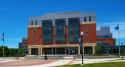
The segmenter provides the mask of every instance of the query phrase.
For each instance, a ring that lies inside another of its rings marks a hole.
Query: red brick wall
[[[32,27],[28,28],[28,45],[34,45],[34,29],[35,28]]]
[[[69,35],[68,37],[68,26],[66,26],[66,43],[68,46],[69,41],[68,40]]]
[[[90,24],[88,24],[88,43],[96,43],[96,24],[94,23]],[[81,25],[80,30],[82,32],[84,32],[83,42],[86,43],[86,24],[81,24],[80,27]]]
[[[42,43],[42,28],[40,27],[38,27],[36,33],[36,45],[41,45]]]
[[[54,46],[55,44],[55,37],[56,35],[55,30],[55,26],[53,26],[52,31],[53,29],[52,37],[53,41],[52,39]]]
[[[96,43],[96,24],[88,24],[88,43]],[[34,28],[33,27],[29,27],[28,30],[28,45],[34,45]],[[37,45],[41,45],[42,43],[42,28],[41,27],[37,27],[36,32],[36,43]],[[84,32],[84,35],[83,42],[86,43],[86,24],[81,24],[80,27],[80,31]],[[66,26],[66,31],[65,29],[66,34],[65,32],[66,36],[66,43],[68,44],[69,43],[68,40],[68,26]],[[54,41],[55,37],[55,32],[54,31],[55,27],[53,27],[53,36],[52,34],[53,38],[53,44],[55,44],[55,39]]]
[[[28,30],[28,45],[34,45],[34,34],[36,33],[36,45],[38,45],[42,44],[42,28],[41,27],[37,27],[36,30],[36,32],[34,33],[35,28],[31,27],[29,27]]]
[[[24,48],[27,44],[27,39],[22,39],[22,48]]]
[[[88,24],[88,43],[96,43],[96,24],[92,23],[94,24]]]
[[[97,42],[98,41],[109,43],[110,46],[113,46],[114,43],[112,38],[97,38]]]
[[[81,24],[80,27],[80,31],[83,32],[84,32],[83,41],[85,44],[86,40],[86,32],[85,34],[86,30],[86,24]]]

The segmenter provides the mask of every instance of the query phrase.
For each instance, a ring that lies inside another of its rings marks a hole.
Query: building
[[[18,48],[22,48],[22,43],[20,41],[19,44]]]
[[[100,27],[100,30],[97,30],[96,34],[97,44],[97,45],[102,46],[115,46],[115,39],[113,39],[112,34],[110,31],[110,27],[108,26],[103,26],[105,27]]]
[[[27,48],[28,46],[28,51],[29,55],[34,55],[51,54],[72,54],[74,51],[74,54],[79,54],[81,53],[80,50],[79,40],[81,36],[80,35],[81,31],[82,32],[84,33],[83,40],[84,54],[95,54],[96,38],[96,26],[95,13],[90,12],[86,13],[74,12],[66,12],[62,13],[52,13],[44,14],[41,16],[32,16],[28,18],[28,43]]]
[[[19,44],[19,48],[23,48],[27,47],[27,38],[23,38],[21,42]]]

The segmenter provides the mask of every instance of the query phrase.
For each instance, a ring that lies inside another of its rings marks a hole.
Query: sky
[[[125,8],[125,0],[0,0],[0,33],[2,38],[2,32],[6,33],[5,34],[5,45],[13,48],[18,47],[18,43],[22,41],[21,40],[23,37],[27,37],[28,18],[28,16],[39,16],[45,13],[62,12],[74,11],[87,12],[96,12],[96,22],[97,28],[98,30],[100,26],[110,26],[111,31],[113,34],[113,38],[115,38],[119,40],[120,42],[124,42],[125,43]],[[114,27],[118,25],[119,24],[120,26],[120,38],[118,35],[118,31],[114,30]],[[2,41],[0,41],[0,44],[2,44]]]

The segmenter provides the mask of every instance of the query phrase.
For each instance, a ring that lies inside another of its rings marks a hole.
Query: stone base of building
[[[61,54],[69,54],[70,55],[81,54],[82,51],[80,50],[82,49],[78,44],[74,44],[62,45],[58,44],[60,45],[28,45],[28,55],[45,55],[43,54],[52,55],[56,54],[54,55]],[[94,55],[95,53],[95,49],[96,43],[87,43],[89,44],[84,43],[83,46],[83,53],[86,54]]]

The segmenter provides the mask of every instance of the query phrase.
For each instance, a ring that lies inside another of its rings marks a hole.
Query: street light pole
[[[3,58],[4,56],[4,40],[3,42]]]
[[[2,35],[3,47],[3,58],[4,56],[4,31]]]
[[[123,41],[121,44],[122,48],[121,46],[122,50],[121,48],[122,54],[122,61],[123,59],[123,49],[124,45],[123,47]]]
[[[27,52],[27,46],[25,46],[24,49],[24,54],[26,58]]]
[[[81,37],[82,49],[82,64],[84,64],[83,59],[83,37],[84,33],[82,31],[81,33]]]

